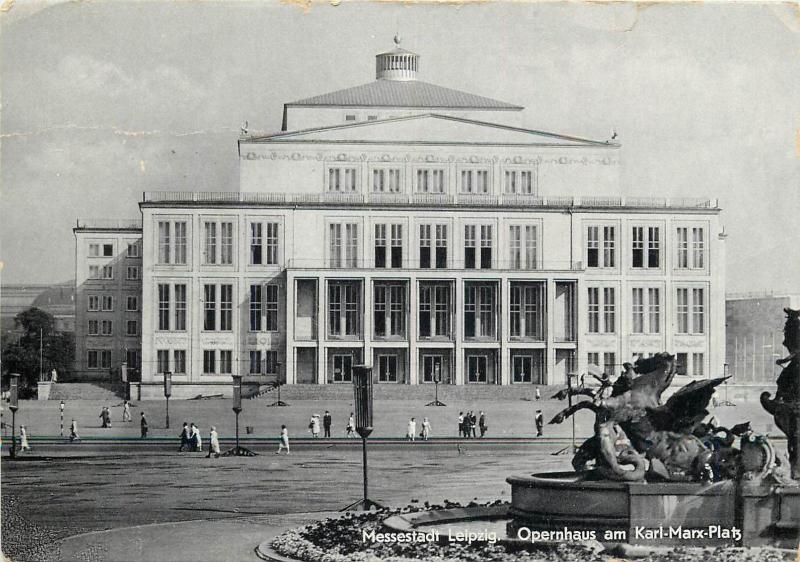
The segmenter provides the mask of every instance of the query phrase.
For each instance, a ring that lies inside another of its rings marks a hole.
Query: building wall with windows
[[[142,268],[141,221],[80,220],[73,230],[76,242],[75,331],[76,348],[74,378],[79,379],[109,380],[112,372],[117,373],[124,362],[131,377],[136,378],[140,369],[142,324]]]
[[[619,185],[620,145],[612,140],[594,140],[550,133],[507,124],[521,107],[418,81],[419,60],[415,54],[399,49],[377,55],[375,82],[286,104],[282,132],[264,136],[242,136],[239,141],[240,173],[238,191],[207,193],[173,191],[146,193],[142,203],[142,396],[159,395],[163,372],[169,371],[184,395],[225,392],[234,373],[254,386],[280,375],[290,384],[349,383],[353,364],[371,364],[378,384],[421,384],[438,380],[448,384],[562,384],[568,373],[584,372],[590,363],[618,372],[623,362],[664,350],[678,354],[682,372],[698,378],[720,373],[724,362],[724,245],[716,200],[625,197]]]

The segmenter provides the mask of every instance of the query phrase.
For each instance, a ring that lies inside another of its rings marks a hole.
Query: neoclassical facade
[[[289,383],[333,384],[349,382],[353,364],[372,364],[377,384],[424,384],[438,379],[447,384],[561,384],[569,373],[585,372],[589,364],[616,371],[624,361],[666,349],[676,353],[687,376],[720,375],[724,361],[724,245],[716,200],[624,197],[619,186],[620,145],[612,140],[589,140],[510,125],[522,107],[418,81],[419,56],[399,48],[376,56],[376,81],[284,105],[283,130],[267,136],[242,136],[239,142],[240,183],[238,192],[148,192],[142,201],[142,396],[159,394],[163,371],[172,371],[178,393],[194,395],[229,386],[231,374],[241,374],[253,388],[279,375]]]

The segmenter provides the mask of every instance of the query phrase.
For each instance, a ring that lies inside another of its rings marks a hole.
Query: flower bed
[[[369,512],[348,513],[339,518],[331,518],[285,532],[272,541],[271,546],[278,554],[306,562],[557,562],[609,562],[619,558],[600,552],[600,544],[532,544],[519,541],[499,541],[493,544],[485,542],[395,542],[391,543],[363,542],[363,531],[385,532],[382,521],[391,516],[431,509],[448,509],[478,506],[474,503],[465,506],[449,502],[442,506],[410,507],[399,509],[385,509]],[[676,548],[668,551],[652,552],[644,558],[648,562],[785,562],[794,558],[789,552],[766,548],[730,548]]]

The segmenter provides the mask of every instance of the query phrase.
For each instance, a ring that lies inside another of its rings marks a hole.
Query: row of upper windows
[[[426,223],[417,225],[418,250],[413,258],[419,268],[512,269],[537,269],[541,267],[540,221],[508,225],[505,256],[500,260],[496,246],[495,224],[463,224],[463,262],[455,263],[451,254],[453,241],[452,226],[448,223]],[[370,266],[377,268],[401,268],[410,264],[404,262],[404,250],[407,245],[407,228],[402,222],[374,223],[373,238],[374,250]],[[359,268],[361,238],[360,223],[348,222],[332,222],[328,224],[327,266],[334,268]],[[236,240],[234,221],[216,220],[202,222],[202,265],[231,265],[235,262]],[[662,269],[664,261],[663,226],[633,225],[630,232],[630,267],[634,269]],[[590,268],[616,268],[618,264],[618,226],[589,225],[585,229],[585,267]],[[253,265],[280,265],[280,222],[250,221],[248,225],[248,264]],[[702,226],[680,226],[675,229],[675,269],[705,269],[707,265],[706,227]],[[186,265],[189,245],[186,221],[158,221],[158,264]],[[297,263],[304,264],[303,258],[296,258]]]
[[[103,312],[114,311],[114,295],[101,294],[99,295],[89,295],[87,298],[87,311],[101,311]],[[129,312],[134,312],[139,310],[139,297],[136,295],[126,295],[126,306],[125,310]]]
[[[111,280],[115,279],[115,274],[116,268],[112,265],[99,266],[97,265],[89,265],[88,270],[88,279],[92,280],[96,280],[100,279],[105,280]],[[125,280],[130,281],[139,281],[141,278],[141,266],[125,266]]]
[[[405,193],[405,168],[386,165],[385,167],[371,167],[368,173],[368,184],[365,190],[376,193]],[[495,191],[492,186],[492,168],[476,166],[459,169],[456,173],[456,192],[464,194],[489,194]],[[412,191],[419,193],[448,193],[448,168],[441,166],[429,166],[427,167],[416,167],[411,171]],[[359,167],[350,165],[327,166],[325,190],[331,192],[355,193],[362,191]],[[502,192],[508,194],[537,195],[537,176],[536,169],[513,168],[501,170]]]
[[[545,287],[543,283],[514,283],[511,287],[509,306],[511,336],[543,338],[545,326]],[[353,336],[361,334],[362,283],[354,281],[329,281],[327,293],[328,334],[332,336]],[[375,282],[373,289],[373,325],[376,337],[406,336],[407,288],[405,283]],[[419,282],[418,316],[420,337],[451,336],[452,286],[445,282]],[[499,309],[496,283],[466,283],[463,297],[465,337],[492,337],[496,335],[496,315]],[[658,287],[632,287],[630,300],[631,322],[629,328],[631,334],[658,334],[662,332],[663,290]],[[235,301],[233,284],[203,284],[203,331],[233,331]],[[613,334],[618,331],[618,290],[615,286],[587,287],[587,332]],[[704,334],[706,321],[706,289],[702,287],[676,287],[675,292],[675,332],[679,334]],[[249,331],[277,331],[279,326],[280,287],[275,284],[252,284],[249,288]],[[187,285],[164,283],[157,286],[158,298],[157,329],[163,331],[185,331],[187,327]]]
[[[156,354],[156,373],[172,372],[174,374],[187,374],[187,353],[185,349],[157,349]],[[280,366],[278,352],[274,350],[249,350],[249,357],[243,360],[249,362],[249,374],[253,375],[260,374],[278,374]],[[203,374],[231,374],[233,367],[233,351],[228,349],[215,350],[203,349]]]
[[[701,377],[705,376],[705,353],[676,353],[676,362],[677,374],[682,375],[688,375],[696,377]],[[587,363],[601,368],[606,375],[611,376],[617,375],[623,367],[622,363],[617,363],[617,356],[615,352],[587,352]],[[645,352],[635,351],[631,353],[631,363],[646,356]]]
[[[88,257],[115,257],[115,243],[88,243]],[[127,242],[126,257],[130,259],[137,259],[141,257],[141,241]]]
[[[87,320],[87,336],[114,336],[114,320]],[[125,333],[126,336],[139,336],[139,325],[138,320],[129,319],[125,321],[126,330]]]

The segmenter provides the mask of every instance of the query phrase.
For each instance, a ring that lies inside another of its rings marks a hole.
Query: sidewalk
[[[339,513],[321,512],[279,515],[234,517],[224,520],[202,520],[139,526],[89,533],[68,538],[58,545],[58,556],[53,559],[62,562],[140,562],[144,561],[175,562],[219,562],[260,561],[254,550],[262,542],[270,539],[286,530]]]

